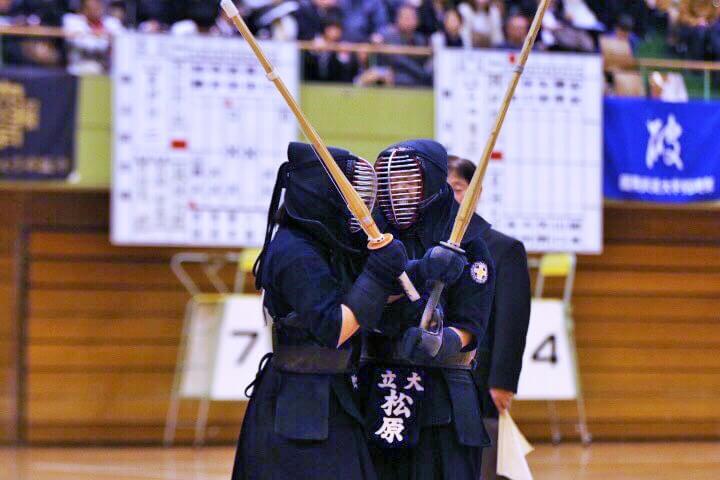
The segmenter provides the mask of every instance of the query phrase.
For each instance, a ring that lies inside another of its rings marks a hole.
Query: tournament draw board
[[[490,160],[478,212],[499,230],[523,241],[529,252],[553,252],[600,253],[602,249],[602,109],[603,77],[601,61],[597,55],[587,55],[532,52]],[[435,120],[436,138],[453,154],[478,162],[509,84],[518,55],[511,51],[443,49],[435,53]]]
[[[261,245],[264,239],[267,211],[278,168],[285,158],[288,143],[296,139],[298,131],[295,118],[243,39],[132,34],[117,36],[114,46],[114,105],[113,124],[114,142],[112,196],[112,241],[117,244],[150,245],[253,247]],[[263,42],[262,47],[295,98],[299,90],[299,66],[297,49],[293,43]]]

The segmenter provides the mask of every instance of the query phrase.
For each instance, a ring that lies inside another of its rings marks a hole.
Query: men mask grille
[[[423,174],[417,157],[410,151],[402,149],[396,149],[384,153],[376,160],[375,169],[377,174],[378,188],[377,200],[387,220],[400,229],[406,229],[414,224],[418,217],[420,205],[423,199]]]
[[[378,188],[377,177],[375,171],[370,163],[364,159],[358,158],[353,163],[350,175],[351,184],[359,195],[370,211],[372,211],[375,205]],[[349,222],[350,229],[352,233],[356,233],[360,231],[361,227],[359,222],[353,215]]]

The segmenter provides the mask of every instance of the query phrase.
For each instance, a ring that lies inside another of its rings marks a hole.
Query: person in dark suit
[[[479,343],[476,359],[477,366],[473,376],[482,396],[483,414],[485,426],[493,441],[492,447],[483,449],[481,480],[496,479],[498,414],[508,409],[517,390],[530,316],[531,294],[526,252],[522,242],[493,229],[486,221],[482,237],[488,247],[496,269],[496,289],[486,335]],[[457,202],[462,201],[475,169],[472,161],[450,156],[448,181],[453,189]]]

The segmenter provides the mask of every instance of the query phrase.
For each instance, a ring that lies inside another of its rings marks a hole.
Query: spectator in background
[[[384,28],[388,25],[389,20],[385,6],[381,0],[339,0],[338,4],[343,14],[343,39],[350,42],[355,42],[362,43],[370,41],[372,35]]]
[[[305,55],[304,71],[306,80],[322,82],[352,82],[358,71],[358,64],[355,55],[349,52],[317,51],[307,51]],[[343,26],[342,19],[337,16],[332,16],[326,19],[322,38],[315,41],[318,45],[337,43],[343,38]]]
[[[174,35],[193,35],[200,34],[221,35],[224,33],[230,35],[235,32],[219,26],[218,23],[222,18],[219,5],[212,2],[200,1],[194,1],[188,5],[180,20],[174,23],[170,29],[170,33]]]
[[[528,18],[533,18],[536,12],[539,2],[538,0],[505,0],[505,4],[507,15],[507,17],[517,14],[525,15]]]
[[[634,32],[634,19],[629,15],[622,15],[619,19],[611,36],[618,39],[628,42],[632,50],[633,54],[637,54],[637,50],[640,43],[640,39]]]
[[[445,13],[444,20],[443,29],[433,34],[431,38],[431,44],[434,49],[445,47],[472,48],[472,43],[470,30],[464,27],[463,20],[458,10],[450,9]]]
[[[720,16],[720,2],[709,0],[681,0],[680,3],[677,30],[678,39],[681,46],[681,50],[686,50],[688,56],[693,59],[704,60],[709,51],[710,37],[712,31]]]
[[[500,46],[505,42],[503,31],[503,14],[502,5],[493,0],[470,0],[470,3],[462,3],[458,6],[458,10],[463,18],[464,28],[467,30],[472,42],[472,46],[476,48],[483,48]]]
[[[445,0],[422,0],[418,6],[413,3],[417,10],[419,21],[417,31],[429,39],[435,32],[442,30],[446,11],[451,6],[445,4]]]
[[[20,10],[18,4],[13,0],[0,0],[0,26],[8,26],[22,24],[24,20],[20,14]]]
[[[512,15],[507,19],[505,29],[505,42],[499,47],[506,49],[521,49],[529,30],[531,22],[527,16],[517,13]]]
[[[382,0],[388,13],[389,18],[391,22],[395,22],[398,10],[405,5],[409,5],[415,8],[418,16],[418,26],[415,31],[429,37],[433,33],[441,29],[445,10],[456,3],[456,0]]]
[[[102,0],[82,0],[79,14],[66,14],[63,18],[63,29],[69,37],[66,41],[68,52],[68,70],[72,73],[77,75],[106,73],[109,69],[111,44],[111,36],[120,33],[123,29],[122,25],[116,18],[106,15],[105,8]]]
[[[432,85],[431,63],[424,57],[400,55],[380,55],[378,63],[390,68],[393,74],[395,84],[406,86]],[[404,4],[397,9],[395,24],[389,25],[379,32],[379,40],[390,45],[413,46],[427,46],[427,38],[417,32],[418,22],[418,14],[416,8],[409,4]]]
[[[62,60],[60,50],[61,41],[48,39],[34,39],[18,37],[3,37],[0,47],[0,54],[4,63],[19,65],[33,65],[51,67],[59,65]],[[29,26],[41,24],[41,18],[34,14],[28,15],[25,4],[18,1],[8,0],[0,0],[0,26]],[[47,19],[53,20],[48,14]]]
[[[543,19],[541,35],[541,41],[544,47],[550,50],[569,51],[592,52],[596,50],[596,45],[595,41],[591,35],[574,25],[572,16],[564,8],[564,4],[562,0],[552,0]],[[581,7],[580,11],[586,11],[593,19],[592,12]],[[589,24],[593,22],[587,18],[581,23],[585,24]]]
[[[131,13],[129,11],[130,22],[138,26],[138,31],[150,33],[156,33],[166,30],[173,22],[174,16],[170,0],[140,0],[133,4],[128,2],[128,7],[134,7]]]
[[[5,63],[12,64],[23,64],[23,58],[20,39],[7,36],[9,37],[2,37],[2,42],[0,45],[0,55]],[[20,15],[18,5],[12,0],[0,0],[0,27],[22,24],[24,20]]]
[[[298,36],[298,40],[312,40],[322,35],[325,21],[330,17],[340,15],[338,7],[337,0],[300,0],[300,6],[297,12]]]
[[[605,31],[605,26],[598,19],[594,13],[583,0],[556,0],[556,5],[560,5],[563,11],[565,21],[574,28],[581,30],[596,32],[600,32]]]
[[[253,9],[248,16],[246,14],[246,20],[259,38],[264,39],[270,39],[282,41],[289,41],[296,40],[298,36],[298,24],[295,16],[299,8],[299,4],[295,1],[281,1]]]
[[[113,0],[109,5],[108,14],[112,17],[116,18],[123,26],[127,26],[128,21],[127,14],[126,1],[122,0]]]
[[[20,2],[26,20],[26,24],[30,26],[42,25],[53,26],[60,26],[62,21],[62,16],[69,11],[69,3],[57,0],[21,0]]]
[[[616,26],[621,16],[625,14],[631,16],[634,21],[634,32],[641,37],[645,35],[651,15],[651,9],[660,3],[669,4],[677,0],[583,0],[594,13],[599,21],[606,27],[606,31],[612,31]]]

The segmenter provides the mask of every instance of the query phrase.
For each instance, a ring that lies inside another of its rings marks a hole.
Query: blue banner
[[[605,102],[604,125],[604,187],[605,197],[611,199],[677,203],[720,200],[720,102],[665,103],[660,101],[641,99],[607,98]]]
[[[77,93],[77,78],[62,71],[34,68],[2,68],[0,72],[0,179],[24,179],[31,180],[54,179],[65,179],[73,171],[74,141],[75,134]]]

